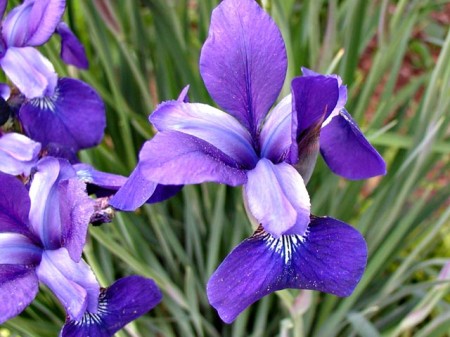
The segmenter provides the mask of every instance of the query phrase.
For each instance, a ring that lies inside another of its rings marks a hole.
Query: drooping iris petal
[[[30,199],[27,191],[24,185],[16,178],[10,175],[0,172],[0,232],[11,232],[25,234],[29,234],[29,230],[26,224],[28,223],[28,215],[30,208]]]
[[[89,63],[87,59],[84,47],[78,39],[70,29],[68,25],[64,22],[60,22],[57,27],[56,31],[61,37],[61,52],[60,54],[61,58],[65,63],[73,65],[81,69],[86,69],[89,67]]]
[[[103,102],[98,94],[87,84],[78,80],[69,78],[60,78],[54,95],[47,97],[43,97],[37,98],[26,103],[22,106],[19,112],[19,116],[26,132],[30,137],[40,142],[45,146],[49,143],[58,143],[75,150],[92,147],[99,144],[102,140],[106,123],[105,108]]]
[[[71,258],[76,262],[80,260],[83,249],[86,242],[87,229],[94,211],[94,200],[90,198],[86,193],[86,185],[77,178],[74,178],[61,181],[58,185],[59,202],[61,229],[61,243],[68,251]]]
[[[82,337],[86,336],[97,337],[111,337],[116,332],[132,321],[144,314],[156,306],[162,300],[162,294],[156,285],[153,280],[144,278],[139,276],[130,276],[117,281],[107,289],[102,289],[99,299],[98,311],[97,314],[86,313],[82,319],[78,321],[70,320],[65,324],[60,334],[60,337]]]
[[[138,164],[131,174],[128,179],[124,184],[110,200],[109,204],[115,208],[124,211],[134,211],[145,203],[148,198],[152,195],[156,188],[157,183],[152,182],[145,179],[142,175],[140,171],[140,164]]]
[[[283,236],[277,239],[260,229],[256,231],[254,235],[241,243],[228,255],[209,280],[207,287],[207,294],[211,305],[215,307],[222,319],[227,323],[231,323],[247,307],[261,298],[275,291],[288,288],[307,289],[316,290],[333,294],[339,296],[349,296],[357,285],[364,271],[367,257],[367,248],[363,237],[358,231],[343,222],[330,218],[320,218],[312,217],[308,232],[306,236],[295,235]]]
[[[252,139],[248,131],[241,125],[237,119],[217,109],[205,104],[195,103],[184,103],[176,101],[162,103],[150,117],[151,123],[160,131],[176,131],[191,135],[207,142],[217,148],[237,162],[241,167],[253,168],[258,158],[252,146]]]
[[[261,147],[261,157],[270,159],[272,162],[277,163],[285,159],[286,156],[292,143],[292,95],[288,95],[280,101],[270,113],[269,113],[261,131],[260,137]]]
[[[64,247],[56,250],[47,250],[43,252],[42,259],[36,270],[39,280],[52,290],[52,291],[62,303],[71,319],[77,320],[81,318],[86,310],[96,314],[100,287],[90,267],[82,259],[77,263],[72,260]]]
[[[170,185],[175,185],[194,184],[206,182],[214,182],[221,183],[233,186],[244,184],[247,180],[245,171],[239,168],[238,164],[231,158],[210,144],[198,138],[176,131],[166,131],[164,132],[158,132],[152,140],[146,142],[140,152],[140,170],[142,175],[148,180],[159,184]]]
[[[37,246],[32,240],[24,235],[16,233],[0,233],[0,265],[9,264],[28,265],[32,265],[37,264],[40,260],[42,249]]]
[[[28,99],[30,99],[47,95],[52,95],[55,89],[57,82],[57,76],[51,63],[35,49],[31,47],[20,48],[10,47],[7,50],[4,56],[0,60],[0,65],[8,77]]]
[[[88,164],[81,163],[73,165],[73,166],[79,179],[86,183],[101,187],[106,189],[115,190],[119,189],[126,182],[127,178],[121,175],[113,174],[96,170],[95,168]]]
[[[287,64],[285,47],[280,31],[270,16],[261,9],[254,0],[240,0],[236,1],[224,0],[213,10],[208,38],[202,48],[200,60],[200,72],[207,88],[213,99],[225,110],[237,118],[250,132],[254,137],[263,118],[276,99],[284,82]]]
[[[38,280],[34,270],[27,267],[28,266],[12,265],[0,265],[0,324],[20,314],[33,300],[36,296],[38,291]]]
[[[145,203],[156,203],[168,199],[176,194],[182,189],[183,185],[163,185],[151,182],[144,177],[140,170],[140,164],[138,164],[125,183],[110,200],[109,204],[118,210],[127,211],[134,211]]]
[[[267,159],[261,159],[255,168],[247,173],[248,177],[248,181],[244,188],[246,204],[251,213],[265,229],[267,231],[276,237],[278,237],[293,227],[298,231],[298,234],[303,234],[310,220],[310,202],[308,193],[301,177],[293,167],[284,162],[276,165]]]
[[[362,133],[355,122],[345,109],[340,111],[339,115],[335,116],[327,125],[322,128],[320,140],[320,150],[323,157],[327,164],[333,172],[348,179],[356,180],[359,179],[366,179],[374,176],[386,174],[386,163],[380,155],[367,140]]]
[[[55,31],[57,25],[60,21],[65,9],[65,0],[49,0],[45,1],[35,0],[27,0],[22,5],[18,6],[11,11],[6,18],[3,25],[3,35],[8,46],[20,47],[31,46],[38,46],[43,44],[48,41],[51,36]]]
[[[31,201],[31,206],[29,216],[29,222],[32,230],[41,240],[46,249],[56,249],[62,246],[63,232],[72,226],[80,225],[76,224],[63,223],[63,221],[75,221],[67,213],[63,219],[60,207],[65,207],[64,212],[74,211],[78,215],[84,213],[78,209],[76,205],[71,205],[70,200],[74,203],[78,202],[77,196],[65,196],[60,194],[59,187],[60,182],[72,178],[76,178],[75,170],[72,167],[66,160],[49,157],[45,157],[39,161],[31,184],[29,193]],[[81,204],[88,203],[88,201],[82,201]],[[75,189],[69,192],[74,193]]]
[[[298,153],[298,141],[304,131],[308,130],[311,126],[315,126],[319,122],[325,120],[335,107],[339,96],[339,91],[338,84],[336,79],[323,76],[318,76],[314,77],[298,77],[293,80],[291,84],[292,101],[293,105],[292,122],[292,133],[293,141],[290,152],[289,163],[296,164],[301,153]]]
[[[28,176],[32,167],[36,164],[41,147],[40,143],[36,142],[25,136],[17,133],[9,133],[0,135],[0,171],[13,175],[18,175],[23,174]]]

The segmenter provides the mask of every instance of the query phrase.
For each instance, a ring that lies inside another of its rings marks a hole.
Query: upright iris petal
[[[344,108],[347,98],[347,89],[338,75],[321,75],[303,67],[304,79],[311,79],[325,78],[337,80],[339,87],[339,95],[338,100],[332,112],[327,114],[323,121],[320,139],[320,152],[327,164],[334,173],[346,178],[354,180],[363,179],[386,174],[386,164],[381,156],[366,139],[356,123]]]
[[[200,72],[210,95],[221,107],[239,120],[249,131],[254,137],[257,133],[261,122],[276,99],[284,82],[287,66],[287,61],[284,43],[280,32],[271,18],[259,7],[255,1],[243,0],[224,1],[213,11],[208,38],[202,48],[200,59]]]
[[[65,63],[73,65],[81,69],[88,69],[89,65],[83,45],[81,43],[71,30],[67,24],[63,22],[60,22],[57,27],[56,31],[61,37],[61,52],[60,54],[61,58]]]

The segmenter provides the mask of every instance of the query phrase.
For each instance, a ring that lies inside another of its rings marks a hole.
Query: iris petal
[[[28,215],[30,208],[30,199],[28,195],[28,192],[23,184],[16,177],[0,172],[0,224],[1,222],[0,233],[11,232],[24,234],[28,236],[30,233],[28,226]]]
[[[61,243],[68,251],[71,258],[76,262],[80,260],[83,249],[86,242],[86,237],[89,223],[94,211],[94,200],[89,197],[86,193],[86,185],[77,178],[66,179],[58,183],[59,207],[61,226]]]
[[[56,31],[61,37],[61,52],[60,54],[61,58],[65,63],[73,65],[81,69],[87,69],[89,66],[84,47],[78,39],[70,29],[68,25],[64,22],[60,22],[57,27]]]
[[[45,146],[50,143],[58,143],[76,151],[77,150],[92,147],[100,143],[103,137],[106,124],[105,108],[102,100],[95,90],[85,83],[76,79],[66,78],[60,78],[58,82],[55,92],[52,96],[37,98],[26,103],[22,106],[19,112],[19,116],[26,132],[30,137],[40,142]]]
[[[53,94],[57,83],[57,75],[54,70],[53,66],[48,59],[41,55],[39,51],[31,47],[19,48],[9,47],[4,56],[0,60],[0,65],[10,80],[17,86],[21,93],[25,95],[29,99]]]
[[[260,137],[262,146],[261,147],[261,156],[270,159],[272,162],[277,163],[285,159],[293,140],[292,133],[292,95],[288,95],[279,102],[267,117],[262,129]]]
[[[162,295],[153,280],[144,278],[139,276],[130,276],[117,281],[107,289],[103,289],[100,295],[97,314],[86,313],[82,319],[77,321],[73,320],[69,320],[64,326],[59,337],[82,337],[86,336],[97,337],[109,337],[129,323],[150,310],[158,304],[162,300]]]
[[[365,268],[367,256],[367,249],[364,239],[360,233],[347,224],[331,218],[320,218],[312,217],[308,232],[305,236],[295,235],[285,235],[277,239],[260,229],[256,231],[254,235],[241,243],[228,255],[211,277],[207,286],[207,294],[211,305],[215,307],[223,321],[230,324],[247,307],[261,298],[275,291],[290,288],[318,290],[340,296],[349,296],[357,285]]]
[[[0,233],[0,265],[5,264],[28,265],[32,265],[38,263],[40,259],[42,251],[34,242],[27,237],[21,234],[15,233]]]
[[[212,13],[211,24],[208,38],[202,48],[200,60],[200,72],[207,88],[213,99],[225,110],[237,118],[250,132],[254,137],[262,120],[276,99],[284,82],[287,64],[285,47],[280,31],[269,15],[260,8],[254,0],[239,0],[235,1],[225,0],[220,3]]]
[[[47,250],[43,253],[41,262],[36,271],[40,281],[50,288],[52,291],[62,303],[71,319],[79,320],[87,310],[96,314],[98,299],[100,287],[90,267],[82,260],[77,263],[72,260],[64,247],[56,250]]]
[[[32,167],[36,164],[41,147],[40,143],[36,142],[25,136],[17,133],[8,133],[0,136],[0,171],[13,175],[24,174],[28,176]]]
[[[38,290],[38,280],[34,269],[31,269],[26,266],[8,265],[0,265],[0,324],[20,314],[33,300],[37,294]]]
[[[147,180],[160,184],[167,185],[176,185],[193,184],[207,182],[216,182],[234,186],[241,185],[247,181],[246,173],[233,159],[210,144],[200,139],[184,133],[175,131],[166,131],[162,132],[158,132],[152,140],[146,142],[140,152],[140,160],[139,162],[141,173]]]
[[[136,168],[135,168],[126,182],[109,201],[109,204],[115,208],[124,211],[134,211],[145,203],[154,203],[163,201],[173,196],[182,189],[183,185],[163,185],[154,183],[146,179],[144,175],[141,172],[139,163]]]
[[[44,44],[51,36],[55,31],[57,25],[60,21],[65,9],[65,0],[32,1],[28,0],[21,5],[13,9],[7,16],[3,25],[3,35],[9,46],[21,47],[28,46],[38,46]]]
[[[337,174],[348,179],[356,180],[361,179],[366,179],[374,176],[386,174],[386,165],[383,159],[373,146],[369,143],[347,111],[344,109],[325,126],[321,129],[320,146],[320,151],[325,161],[332,171]]]
[[[205,104],[193,103],[185,103],[176,101],[162,103],[151,116],[150,120],[155,127],[160,131],[178,131],[196,137],[205,141],[217,148],[235,160],[241,167],[253,168],[258,158],[252,146],[252,139],[248,131],[241,125],[237,119],[217,109]]]
[[[301,177],[293,167],[286,163],[274,164],[267,159],[261,159],[255,168],[247,173],[248,177],[248,181],[244,188],[246,204],[251,213],[258,222],[263,225],[266,231],[277,237],[283,234],[293,227],[298,234],[303,234],[309,222],[310,206],[310,202],[308,193]]]
[[[293,143],[291,148],[290,163],[295,164],[298,160],[299,154],[297,144],[302,133],[319,122],[325,120],[335,107],[339,96],[339,92],[338,83],[336,79],[323,76],[318,76],[314,77],[298,77],[293,80],[291,86],[293,101],[292,129]]]

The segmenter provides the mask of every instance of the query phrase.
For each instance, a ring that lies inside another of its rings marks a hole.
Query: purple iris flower
[[[8,77],[26,98],[25,102],[19,110],[19,117],[27,135],[33,139],[42,143],[44,147],[51,143],[55,143],[73,152],[94,146],[101,142],[106,122],[104,104],[100,97],[90,86],[79,80],[67,78],[58,78],[51,63],[34,48],[45,43],[57,29],[62,38],[62,47],[63,59],[73,63],[79,61],[79,65],[83,66],[84,51],[81,45],[67,26],[60,22],[65,9],[65,0],[27,0],[10,11],[2,23],[2,31],[0,43],[0,65]],[[3,16],[7,4],[7,0],[0,0],[0,15]]]
[[[210,181],[234,186],[243,185],[244,201],[249,214],[260,226],[253,236],[236,247],[213,274],[207,286],[208,299],[225,322],[232,322],[242,310],[262,297],[274,291],[286,288],[312,289],[331,293],[340,296],[350,295],[362,276],[366,264],[367,252],[365,241],[359,232],[343,222],[327,217],[310,216],[310,200],[305,186],[316,160],[319,149],[334,172],[352,178],[364,178],[385,173],[384,161],[365,139],[353,121],[342,109],[346,99],[346,90],[336,75],[325,76],[305,71],[305,76],[293,79],[290,94],[268,113],[279,94],[285,78],[287,64],[285,47],[280,31],[270,17],[252,0],[223,0],[213,12],[209,36],[201,51],[200,66],[201,75],[211,96],[227,113],[205,104],[172,101],[162,103],[149,118],[158,131],[153,139],[145,143],[140,152],[138,167],[142,178],[149,181],[149,185],[179,185],[201,183]],[[350,165],[355,158],[366,161],[371,165]],[[325,139],[319,136],[325,130]]]
[[[158,304],[162,298],[162,294],[156,285],[153,280],[137,276],[131,276],[119,280],[109,287],[101,290],[99,298],[98,308],[96,313],[86,312],[82,318],[78,320],[74,320],[68,319],[60,333],[60,337],[82,337],[86,336],[95,337],[109,337],[129,323],[150,310]]]
[[[87,310],[96,313],[99,293],[99,285],[91,269],[81,258],[82,250],[85,244],[87,229],[93,210],[93,200],[88,197],[85,191],[85,184],[78,179],[74,170],[67,161],[49,157],[40,160],[33,176],[29,192],[19,180],[12,176],[0,173],[0,247],[0,296],[2,304],[0,311],[0,323],[17,315],[31,303],[38,291],[38,283],[41,282],[51,289],[61,302],[72,319],[80,319]]]
[[[60,22],[65,9],[65,0],[25,0],[22,4],[11,10],[1,24],[0,54],[0,65],[6,74],[25,96],[29,98],[39,97],[53,94],[55,88],[57,83],[57,76],[51,63],[34,48],[47,42],[54,32],[58,23]],[[7,4],[7,0],[0,0],[0,17],[3,17]]]
[[[87,227],[94,210],[93,201],[86,195],[84,183],[79,180],[73,167],[65,160],[48,157],[39,162],[33,177],[29,193],[19,179],[0,172],[0,254],[0,324],[16,316],[29,305],[38,292],[39,281],[51,289],[66,309],[67,320],[59,336],[72,337],[80,336],[110,337],[128,323],[150,310],[161,301],[162,295],[154,281],[137,276],[132,276],[121,279],[108,288],[102,290],[88,265],[80,258],[85,243]]]

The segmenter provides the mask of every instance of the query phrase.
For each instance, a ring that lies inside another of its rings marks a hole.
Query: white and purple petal
[[[0,265],[0,324],[20,314],[33,300],[36,296],[39,289],[38,284],[38,279],[34,270],[26,266],[14,265]]]
[[[236,161],[209,143],[196,137],[177,131],[166,131],[164,132],[158,132],[152,140],[146,142],[140,152],[139,164],[141,173],[145,178],[151,182],[166,185],[177,185],[194,184],[206,182],[215,182],[235,186],[244,184],[247,180],[246,172],[239,165]]]
[[[42,252],[42,248],[38,247],[31,239],[24,235],[16,233],[4,233],[0,233],[0,265],[4,265],[8,264],[15,265],[37,265],[40,260]]]
[[[43,56],[39,51],[32,47],[19,48],[13,47],[9,47],[4,55],[0,60],[0,65],[7,76],[17,87],[23,95],[30,99],[49,95],[53,95],[57,82],[57,75],[50,61]]]
[[[48,41],[54,32],[64,12],[66,0],[49,0],[45,1],[39,0],[25,0],[22,5],[18,6],[11,10],[5,19],[2,32],[4,38],[8,46],[20,47],[31,46],[38,46],[43,44]]]
[[[292,132],[292,95],[288,95],[281,100],[268,115],[265,121],[260,135],[261,151],[261,157],[267,158],[276,163],[283,161],[288,153],[293,141]]]
[[[345,109],[344,109],[326,125],[322,127],[320,141],[320,151],[326,163],[334,173],[351,180],[365,179],[376,176],[386,174],[386,163],[374,147],[368,142],[355,122]]]
[[[56,250],[47,250],[43,252],[41,262],[36,269],[36,272],[40,281],[50,288],[65,308],[70,318],[76,320],[81,319],[86,311],[97,313],[98,298],[100,291],[100,287],[90,267],[82,260],[76,263],[70,257],[68,252],[64,247]]]
[[[310,201],[309,196],[302,178],[296,170],[290,165],[286,163],[274,164],[267,159],[263,158],[258,163],[254,170],[247,171],[248,181],[244,186],[244,196],[246,200],[246,205],[252,215],[268,232],[277,237],[291,230],[295,230],[296,234],[304,234],[309,223],[310,219]]]
[[[58,187],[61,181],[76,177],[75,171],[72,167],[66,160],[49,157],[45,157],[39,161],[36,167],[36,172],[33,177],[29,193],[31,201],[31,206],[29,216],[29,222],[32,230],[35,235],[40,238],[45,249],[57,249],[61,247],[63,230],[61,212],[60,208],[62,200],[66,197],[70,200],[70,196],[61,196]]]
[[[40,142],[45,146],[50,143],[58,143],[71,149],[76,150],[92,147],[98,145],[102,140],[106,123],[105,108],[102,100],[95,90],[85,83],[76,79],[66,78],[60,78],[58,82],[57,86],[53,95],[40,97],[29,101],[22,106],[19,112],[19,116],[26,133],[32,138]]]
[[[37,162],[39,153],[41,149],[41,144],[32,140],[24,135],[16,133],[9,133],[0,135],[0,171],[13,175],[18,175],[23,174],[27,176],[29,175],[32,168]]]
[[[230,115],[206,104],[194,103],[185,103],[177,101],[171,101],[160,104],[157,109],[150,117],[150,121],[160,132],[165,131],[178,131],[198,138],[212,145],[230,157],[242,167],[249,168],[253,168],[257,162],[258,158],[253,148],[252,139],[250,134],[237,119]]]
[[[284,82],[287,64],[286,51],[280,31],[270,16],[253,0],[224,0],[213,10],[209,35],[201,50],[200,63],[200,72],[207,88],[213,99],[225,110],[234,116],[255,136],[263,119],[276,99]]]
[[[353,291],[361,278],[365,268],[367,256],[367,248],[363,237],[358,231],[343,222],[330,218],[320,218],[312,217],[308,231],[305,236],[295,235],[286,235],[277,239],[259,228],[254,235],[237,246],[225,259],[211,277],[207,286],[207,294],[211,305],[215,307],[223,321],[227,323],[233,322],[240,313],[250,305],[265,296],[275,291],[290,288],[316,290],[333,294],[339,296],[349,296]]]
[[[107,289],[103,289],[100,295],[97,314],[86,313],[80,321],[71,320],[67,321],[60,333],[60,337],[82,337],[86,336],[97,337],[110,337],[127,324],[144,314],[156,306],[162,300],[162,294],[156,285],[153,280],[144,278],[139,276],[130,276],[117,281]]]
[[[87,59],[84,47],[66,23],[60,22],[57,27],[56,31],[61,37],[61,51],[60,56],[63,61],[67,64],[73,65],[81,69],[86,69],[89,67],[89,63]]]
[[[86,185],[77,178],[71,178],[59,182],[58,186],[60,219],[61,225],[61,245],[67,249],[71,258],[76,262],[80,260],[83,249],[86,242],[86,237],[89,223],[94,211],[94,200],[89,197],[86,192]]]

